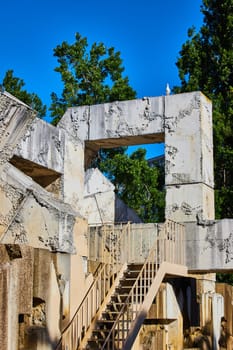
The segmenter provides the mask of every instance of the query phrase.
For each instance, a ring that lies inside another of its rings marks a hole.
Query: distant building
[[[156,166],[163,167],[165,166],[165,155],[164,154],[154,157],[148,159],[147,161],[149,166],[152,167]]]

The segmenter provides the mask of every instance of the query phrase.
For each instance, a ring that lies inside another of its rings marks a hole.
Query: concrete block
[[[86,220],[82,218],[78,218],[75,225],[74,230],[74,239],[75,245],[77,249],[77,253],[72,255],[70,258],[70,318],[72,318],[90,286],[93,281],[93,277],[92,274],[88,274],[84,265],[87,260],[88,254],[88,243],[87,238],[88,224]]]
[[[23,193],[17,191],[14,187],[10,186],[7,182],[3,181],[0,178],[0,209],[1,207],[0,216],[0,240],[3,237],[8,227],[13,219],[15,215],[15,212],[19,209],[20,205],[21,204],[24,197]]]
[[[30,128],[24,136],[15,152],[16,156],[30,161],[35,164],[38,164],[44,167],[55,171],[61,174],[63,173],[64,146],[64,131],[49,124],[42,120],[37,118],[33,123]]]
[[[233,317],[232,308],[228,306],[231,305],[232,305],[233,295],[233,286],[226,283],[216,283],[216,291],[217,293],[222,295],[224,299],[224,315],[227,321],[227,330],[231,335],[233,332]]]
[[[62,193],[64,202],[69,203],[74,210],[81,211],[84,189],[84,141],[75,140],[72,136],[66,134],[65,141],[64,169],[64,175],[62,178]]]
[[[48,299],[48,287],[47,289],[48,282],[50,278],[50,267],[52,263],[52,258],[51,254],[48,250],[35,248],[34,251],[34,275],[33,292],[33,296],[40,299],[44,300],[44,301]]]
[[[165,97],[165,161],[166,185],[177,184],[187,184],[201,182],[213,188],[213,148],[211,103],[204,95],[199,92],[193,92],[195,93],[179,94]]]
[[[8,185],[4,187],[5,196],[15,196],[18,207],[13,207],[9,208],[8,217],[11,213],[11,220],[2,220],[4,225],[0,226],[5,229],[3,238],[2,243],[15,243],[23,244],[27,243],[33,247],[42,248],[46,248],[53,251],[62,251],[71,253],[74,252],[73,239],[72,233],[73,227],[77,213],[73,211],[70,206],[55,198],[48,192],[35,183],[28,177],[9,164],[4,169],[1,175],[1,181]],[[19,205],[17,193],[21,193],[23,198]]]
[[[165,212],[166,218],[179,222],[196,221],[198,215],[206,219],[213,220],[215,215],[214,210],[214,190],[202,183],[195,183],[193,184],[187,184],[172,186],[167,186],[166,191],[166,205]]]
[[[10,159],[13,155],[14,150],[26,132],[29,127],[36,116],[36,112],[29,107],[25,104],[6,92],[0,94],[0,166]]]
[[[69,134],[75,139],[80,140],[88,140],[89,136],[90,111],[90,106],[82,106],[78,107],[73,107],[68,109],[65,113],[61,120],[59,121],[58,126],[59,128],[64,130]]]
[[[41,303],[33,305],[33,309],[30,316],[26,331],[25,348],[28,349],[52,349],[59,339],[61,334],[59,328],[61,300],[57,277],[55,267],[53,262],[54,256],[54,252],[52,255],[48,250],[42,249],[34,249],[33,284],[33,300]],[[42,304],[43,309],[39,308]]]
[[[114,223],[115,213],[115,208],[114,204],[115,196],[114,192],[108,191],[110,192],[98,193],[94,194],[90,196],[84,197],[82,209],[82,214],[88,221],[89,225],[108,223]]]
[[[22,253],[22,259],[16,259],[12,262],[18,266],[18,272],[17,277],[19,281],[19,287],[18,292],[19,298],[18,309],[18,313],[23,314],[30,314],[32,309],[33,284],[33,275],[34,253],[34,248],[26,246],[22,246],[20,249]]]
[[[203,222],[202,226],[195,223],[186,223],[186,263],[190,271],[226,271],[230,272],[233,271],[233,242],[232,238],[233,226],[233,219],[223,219],[225,220],[220,220],[215,223],[210,224]]]
[[[46,310],[47,320],[46,324],[49,337],[50,341],[50,343],[55,344],[57,343],[60,338],[61,334],[60,329],[60,317],[61,297],[58,284],[56,272],[54,264],[50,264],[50,276],[49,280],[46,285],[50,287],[48,291],[48,296],[46,300]]]
[[[9,264],[1,264],[0,269],[0,301],[1,299],[0,308],[0,332],[1,346],[3,350],[8,350],[10,345],[9,342],[10,340],[8,336],[8,330],[11,325],[9,318],[9,314],[10,314],[8,309],[9,307],[9,272],[10,268]]]
[[[33,249],[29,247],[25,247],[21,250],[18,246],[4,246],[2,244],[0,250],[4,257],[1,257],[0,276],[0,325],[1,325],[0,329],[1,349],[6,350],[10,349],[14,350],[18,350],[18,339],[19,327],[18,320],[19,314],[30,314],[32,310],[32,290],[33,278],[32,274],[33,268]],[[14,249],[18,254],[19,248],[22,252],[20,257],[15,254]]]
[[[144,135],[159,134],[164,132],[163,115],[163,97],[156,97],[154,98],[147,98],[135,100],[109,103],[98,105],[90,106],[90,127],[89,140],[96,140],[117,138],[121,138]]]
[[[85,172],[84,185],[84,197],[89,196],[98,193],[102,193],[110,191],[114,191],[114,185],[97,169],[99,168],[90,168]]]
[[[84,197],[83,204],[81,210],[82,215],[87,219],[89,224],[93,224],[114,223],[115,213],[115,198],[114,187],[110,181],[97,169],[88,169],[85,174],[84,189]]]

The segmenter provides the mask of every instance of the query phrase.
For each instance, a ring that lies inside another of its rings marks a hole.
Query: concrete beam
[[[107,103],[97,105],[69,108],[59,123],[58,126],[65,129],[76,138],[86,141],[97,141],[101,146],[105,139],[106,140],[105,144],[113,148],[118,139],[131,140],[131,142],[136,142],[131,137],[135,138],[140,137],[143,141],[143,136],[150,135],[151,139],[146,141],[147,143],[156,138],[155,134],[160,134],[164,132],[164,117],[163,113],[164,109],[163,105],[164,101],[163,97],[155,97],[151,98],[148,98],[126,101]]]

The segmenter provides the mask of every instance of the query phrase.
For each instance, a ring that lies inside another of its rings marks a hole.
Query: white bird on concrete
[[[170,95],[171,91],[168,83],[167,82],[166,89],[166,95]]]

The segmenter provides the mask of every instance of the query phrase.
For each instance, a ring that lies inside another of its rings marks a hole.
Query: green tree
[[[203,5],[200,7],[203,14],[203,25],[197,33],[194,28],[189,29],[188,34],[188,40],[183,44],[177,64],[181,81],[181,86],[173,88],[176,93],[200,90],[212,100],[213,106],[214,144],[215,178],[216,218],[233,217],[233,207],[232,203],[233,189],[233,0],[203,0]]]
[[[144,222],[160,222],[164,221],[165,192],[164,187],[159,189],[159,178],[160,172],[157,167],[150,167],[145,157],[146,153],[145,149],[140,148],[129,156],[125,154],[118,154],[111,158],[106,159],[106,161],[101,164],[101,170],[107,173],[108,177],[115,186],[116,193],[127,205],[135,210],[138,215],[142,218]]]
[[[122,63],[119,51],[115,51],[113,47],[108,48],[102,43],[95,43],[89,48],[87,38],[82,36],[76,32],[75,41],[72,45],[64,41],[54,49],[54,56],[57,57],[58,65],[55,69],[56,72],[60,73],[63,84],[63,90],[60,98],[54,93],[51,94],[52,102],[50,109],[53,120],[53,124],[57,123],[68,107],[85,105],[89,105],[120,100],[132,99],[136,97],[136,93],[129,85],[128,77],[123,76],[124,69]]]
[[[14,76],[14,71],[12,70],[8,70],[5,74],[4,79],[3,77],[2,85],[6,91],[10,93],[22,101],[26,104],[34,109],[38,112],[38,117],[41,118],[45,117],[46,113],[46,107],[42,102],[38,95],[34,93],[30,93],[23,89],[25,85],[24,81],[20,78]]]
[[[119,51],[115,51],[113,47],[108,48],[102,43],[94,43],[90,48],[86,38],[77,33],[75,37],[75,42],[71,44],[64,42],[54,49],[54,56],[57,57],[58,65],[55,69],[56,72],[60,73],[63,84],[63,90],[60,98],[54,93],[51,95],[52,99],[52,104],[50,108],[53,118],[53,125],[58,122],[68,107],[103,103],[108,102],[135,99],[136,93],[129,85],[128,77],[123,76],[124,69]],[[116,187],[116,192],[123,201],[135,210],[142,219],[146,221],[156,221],[164,219],[163,215],[164,199],[164,192],[157,189],[158,177],[158,170],[149,168],[143,151],[139,151],[135,153],[130,157],[125,154],[126,146],[115,149],[100,150],[97,158],[93,161],[92,166],[98,166],[112,180]]]

